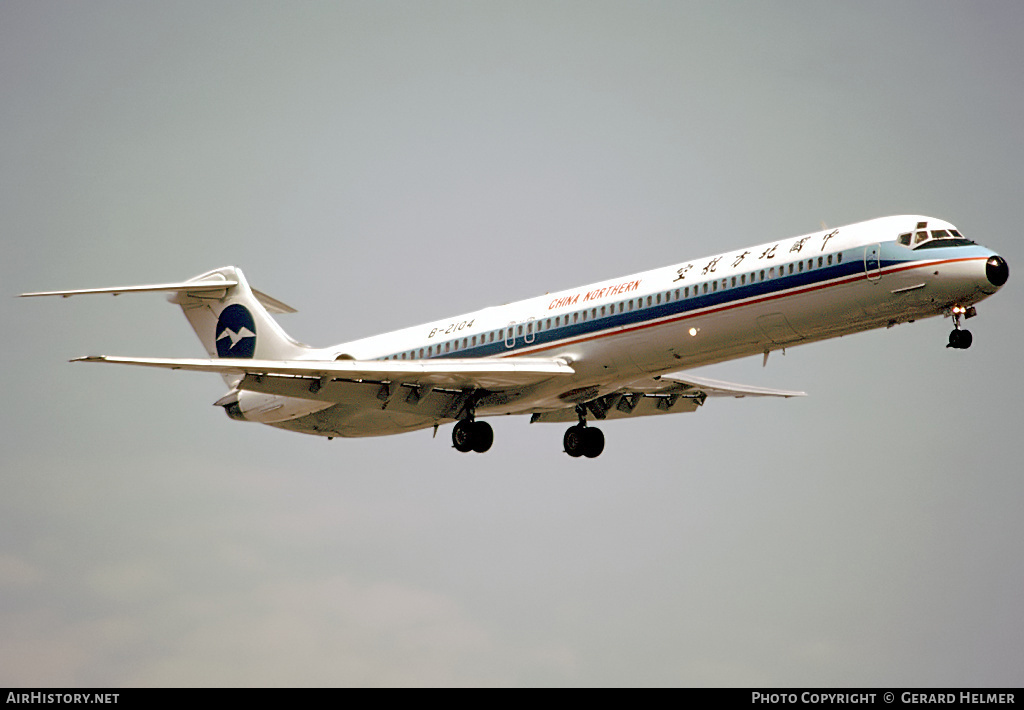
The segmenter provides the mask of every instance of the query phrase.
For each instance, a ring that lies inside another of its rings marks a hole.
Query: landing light
[[[689,330],[689,334],[692,336],[696,336],[696,335],[699,330],[699,329],[695,327],[691,327]]]

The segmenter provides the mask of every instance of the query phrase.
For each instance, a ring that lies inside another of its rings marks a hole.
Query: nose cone
[[[1008,279],[1008,264],[1001,256],[991,256],[986,263],[986,275],[990,283],[996,287],[1000,287],[1005,284]]]

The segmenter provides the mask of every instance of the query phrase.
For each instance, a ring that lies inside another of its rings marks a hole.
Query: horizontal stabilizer
[[[574,374],[574,370],[562,360],[540,358],[490,359],[455,359],[392,361],[337,360],[333,361],[288,360],[157,358],[131,358],[111,356],[90,356],[73,359],[72,362],[97,362],[242,375],[299,377],[325,380],[340,379],[350,381],[399,381],[403,383],[462,388],[497,389],[526,386],[548,379],[553,376]]]
[[[64,298],[81,295],[110,294],[115,296],[128,293],[163,292],[194,294],[206,294],[213,293],[215,297],[222,297],[227,295],[227,290],[240,284],[237,280],[225,278],[214,271],[195,280],[183,282],[129,286],[21,293],[19,297],[60,296]],[[250,289],[254,298],[270,313],[284,314],[298,312],[294,308],[256,289]],[[216,292],[224,292],[218,296]]]
[[[145,292],[203,292],[223,290],[237,285],[237,281],[221,280],[213,280],[209,281],[199,281],[131,286],[55,291],[21,293],[19,297],[59,296],[67,297],[79,295],[106,294],[120,295],[124,293]]]
[[[266,294],[255,289],[251,289],[253,295],[259,303],[263,305],[266,310],[271,313],[281,314],[294,313],[298,311],[294,308]]]

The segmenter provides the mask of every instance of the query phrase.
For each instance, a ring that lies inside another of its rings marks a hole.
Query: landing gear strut
[[[966,330],[961,330],[961,317],[966,313],[968,316],[973,315],[973,307],[970,312],[962,306],[954,306],[951,310],[954,326],[954,330],[950,332],[947,348],[962,349],[966,349],[970,347],[973,341],[973,337],[970,331]]]
[[[595,458],[603,452],[605,441],[603,433],[600,429],[586,426],[586,411],[584,405],[577,405],[576,410],[579,420],[578,424],[567,429],[563,438],[564,451],[571,457],[577,457],[584,456],[588,458]]]
[[[452,432],[453,447],[460,452],[474,451],[482,454],[491,448],[493,441],[493,430],[488,423],[468,418],[457,422]]]

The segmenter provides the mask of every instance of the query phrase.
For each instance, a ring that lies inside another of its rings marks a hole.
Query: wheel
[[[949,341],[946,347],[950,347],[956,349],[966,349],[972,346],[973,338],[971,331],[955,329],[949,334]]]
[[[452,440],[453,446],[457,451],[465,453],[471,451],[473,448],[474,439],[473,422],[466,420],[459,420],[453,429],[452,434]]]
[[[473,421],[471,431],[471,446],[472,450],[478,453],[483,453],[487,451],[491,448],[493,441],[493,431],[491,427],[488,423],[481,421]]]
[[[605,439],[602,431],[598,428],[588,427],[583,430],[584,439],[583,455],[589,458],[595,458],[602,453],[605,445]]]
[[[563,438],[563,444],[565,452],[570,456],[575,458],[581,456],[584,452],[586,437],[586,428],[579,425],[575,425],[567,429]]]

